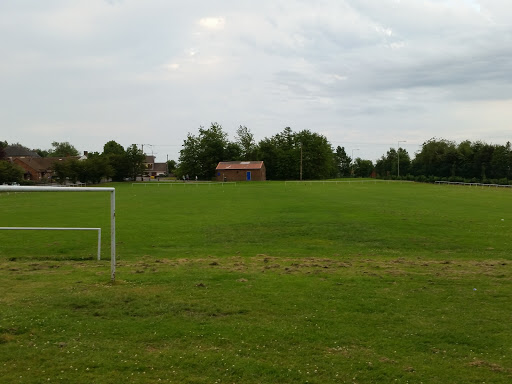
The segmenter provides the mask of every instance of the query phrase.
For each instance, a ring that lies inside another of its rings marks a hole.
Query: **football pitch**
[[[96,261],[97,245],[96,232],[0,231],[0,381],[8,383],[360,383],[509,383],[512,379],[512,332],[511,328],[512,264],[512,191],[506,189],[388,182],[302,183],[267,182],[227,184],[163,183],[106,185],[116,188],[116,237],[117,275],[115,284],[110,283],[110,200],[106,193],[0,193],[0,227],[102,227],[102,261]]]

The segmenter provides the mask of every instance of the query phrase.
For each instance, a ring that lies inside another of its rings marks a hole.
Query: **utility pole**
[[[302,181],[303,167],[303,154],[302,143],[300,143],[300,151],[301,149],[300,156],[300,181]]]

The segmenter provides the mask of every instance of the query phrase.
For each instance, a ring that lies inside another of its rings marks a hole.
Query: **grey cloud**
[[[452,106],[466,103],[481,113],[481,121],[472,116],[472,132],[478,132],[478,123],[486,124],[490,119],[486,105],[491,101],[512,99],[512,90],[509,66],[512,61],[512,5],[507,1],[479,0],[480,11],[462,1],[362,0],[320,0],[316,2],[280,0],[210,2],[199,0],[184,3],[155,0],[140,2],[111,0],[79,1],[50,0],[44,1],[0,2],[0,44],[3,59],[0,65],[0,112],[6,125],[17,128],[6,139],[12,141],[36,140],[63,141],[58,137],[49,137],[59,130],[37,133],[36,127],[75,127],[80,138],[90,150],[95,142],[100,146],[110,139],[108,126],[112,126],[112,135],[123,134],[128,144],[140,141],[145,132],[167,144],[180,144],[186,132],[218,120],[228,131],[240,124],[248,125],[258,138],[273,134],[287,125],[297,129],[308,128],[328,132],[333,141],[363,142],[372,136],[391,139],[425,135],[424,139],[449,131],[454,121],[462,125]],[[222,30],[209,30],[199,24],[199,19],[212,17],[226,21]],[[491,137],[496,137],[512,124],[512,118],[505,114]],[[419,116],[421,122],[414,131],[399,128],[415,123]],[[493,113],[500,113],[506,109],[499,103]],[[482,140],[492,135],[482,128]]]

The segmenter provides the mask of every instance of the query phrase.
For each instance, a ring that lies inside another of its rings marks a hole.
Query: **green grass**
[[[109,249],[109,194],[88,194],[38,193],[0,194],[0,226],[77,226],[103,227],[103,261],[95,261],[96,232],[0,232],[0,381],[8,383],[39,383],[43,382],[104,383],[307,383],[508,383],[512,380],[511,281],[511,191],[401,183],[284,184],[267,182],[230,185],[116,185],[118,267],[116,284],[110,284]]]

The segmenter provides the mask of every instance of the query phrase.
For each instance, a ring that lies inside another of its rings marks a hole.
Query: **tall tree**
[[[492,176],[492,160],[495,147],[480,141],[478,141],[473,144],[473,151],[474,155],[473,160],[473,173],[474,177],[479,178],[483,181]]]
[[[228,142],[224,151],[223,159],[226,161],[237,161],[246,160],[246,156],[242,156],[242,149],[240,145],[236,142]]]
[[[177,166],[177,162],[174,160],[168,160],[167,163],[167,169],[169,174],[175,174],[175,173]]]
[[[143,174],[144,170],[144,164],[145,156],[141,149],[138,149],[136,145],[132,144],[131,146],[127,147],[126,152],[126,156],[128,160],[128,164],[129,176],[135,181],[138,176]]]
[[[511,150],[509,141],[506,145],[499,145],[495,146],[492,157],[491,162],[491,177],[495,179],[499,179],[508,178],[510,175],[510,164],[509,159]]]
[[[354,176],[357,177],[369,177],[371,176],[374,169],[373,162],[370,160],[365,160],[360,158],[356,158],[354,164]]]
[[[108,178],[113,177],[114,171],[107,158],[103,156],[94,156],[81,162],[82,164],[82,172],[80,176],[80,181],[90,183],[100,183],[103,178]]]
[[[221,125],[217,123],[212,123],[208,130],[201,126],[199,129],[199,134],[197,137],[188,132],[187,139],[184,141],[183,148],[180,152],[179,164],[179,174],[182,175],[188,174],[191,178],[197,176],[202,179],[211,179],[215,174],[215,168],[220,161],[228,161],[234,159],[226,158],[226,149],[228,145],[227,135],[223,130]]]
[[[294,139],[294,134],[290,127],[286,127],[283,131],[269,138],[262,139],[259,144],[259,150],[261,155],[261,159],[265,163],[267,178],[277,180],[287,180],[299,179],[300,175],[300,144]]]
[[[346,177],[350,176],[350,167],[351,159],[347,155],[344,147],[337,146],[336,150],[334,154],[335,167],[336,171],[336,177]]]
[[[53,149],[50,149],[48,155],[52,157],[59,157],[78,156],[79,154],[78,150],[72,145],[68,142],[58,142],[54,141],[56,142],[52,142],[52,145]]]
[[[7,148],[8,143],[5,141],[0,141],[0,160],[2,160],[6,158],[5,149],[6,146]]]
[[[390,148],[385,155],[382,156],[376,163],[375,169],[377,174],[381,177],[389,177],[397,175],[397,153],[394,148]]]
[[[181,177],[185,175],[196,175],[201,176],[201,168],[199,162],[200,143],[199,138],[195,136],[188,132],[187,137],[184,141],[182,150],[180,150],[179,165],[177,171],[177,176]]]
[[[22,180],[24,171],[18,166],[9,162],[10,161],[0,160],[0,184],[7,183],[19,182]]]
[[[397,151],[397,163],[399,163],[399,168],[397,165],[397,176],[399,171],[400,176],[404,176],[408,174],[410,170],[411,162],[410,156],[409,155],[407,151],[403,148],[399,147]]]
[[[0,184],[6,183],[19,182],[22,180],[24,172],[22,168],[14,164],[7,160],[6,156],[5,149],[8,145],[7,141],[0,141]]]
[[[103,145],[103,151],[102,156],[106,158],[111,168],[111,176],[113,181],[122,181],[126,178],[133,177],[132,172],[131,174],[130,160],[127,153],[123,147],[118,143],[112,140]]]
[[[236,142],[239,146],[241,150],[241,160],[245,160],[249,161],[253,160],[257,160],[257,153],[256,155],[257,146],[254,139],[254,136],[246,126],[240,125],[236,132]]]
[[[302,166],[302,179],[318,179],[327,178],[335,175],[335,169],[333,151],[332,147],[324,136],[314,133],[308,130],[304,130],[297,133],[292,131],[290,127],[286,127],[283,131],[270,138],[263,139],[259,144],[259,151],[261,159],[265,162],[268,179],[288,180],[299,179],[301,175],[301,166]]]
[[[333,150],[330,144],[324,136],[307,130],[303,130],[294,135],[295,140],[298,144],[301,153],[302,175],[303,179],[324,179],[336,176],[336,171],[334,164]]]
[[[106,155],[116,154],[121,155],[126,153],[122,145],[113,140],[112,140],[108,142],[103,146],[103,154]]]
[[[457,164],[456,175],[465,178],[470,179],[475,177],[473,169],[474,149],[472,144],[469,140],[465,140],[458,144],[457,149]]]
[[[458,159],[458,153],[454,142],[442,139],[438,140],[438,139],[433,138],[423,143],[421,151],[416,156],[412,163],[412,168],[415,175],[433,176],[442,177],[455,176]]]

